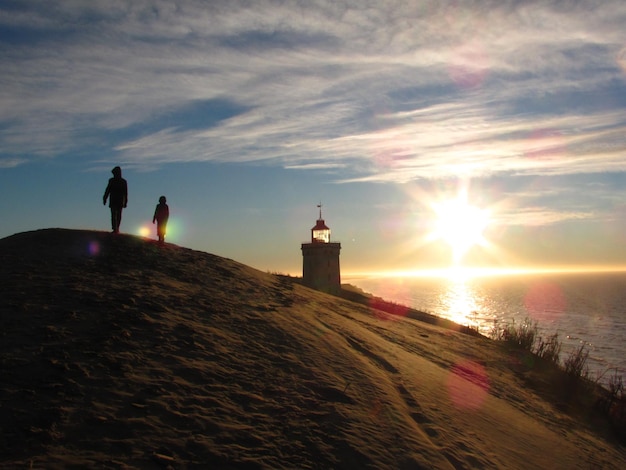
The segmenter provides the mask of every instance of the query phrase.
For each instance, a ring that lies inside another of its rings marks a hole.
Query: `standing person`
[[[109,198],[109,205],[111,213],[111,223],[113,233],[119,233],[119,229],[122,217],[122,209],[127,207],[128,198],[127,181],[121,177],[122,173],[120,166],[115,166],[112,171],[114,178],[110,178],[103,197],[103,204],[106,205],[107,198]]]
[[[166,232],[167,224],[169,217],[169,208],[166,202],[166,197],[162,195],[159,199],[159,203],[156,207],[153,217],[153,225],[156,220],[157,226],[157,234],[159,243],[164,243],[164,240]]]

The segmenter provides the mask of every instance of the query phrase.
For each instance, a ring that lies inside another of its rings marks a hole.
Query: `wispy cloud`
[[[340,181],[401,181],[457,175],[482,176],[496,174],[564,174],[626,171],[626,140],[624,48],[626,44],[626,8],[621,1],[581,1],[565,7],[561,2],[379,2],[367,8],[348,2],[180,2],[116,1],[103,6],[93,2],[10,2],[0,8],[0,39],[1,79],[0,157],[3,165],[97,148],[96,159],[109,158],[138,166],[152,167],[174,161],[254,161],[304,169],[341,169]]]
[[[558,211],[545,207],[529,207],[517,211],[504,214],[500,214],[494,219],[493,223],[499,225],[505,225],[510,226],[514,225],[525,226],[545,226],[570,220],[595,219],[598,215],[590,212],[580,212]]]
[[[16,167],[26,162],[25,160],[17,158],[12,158],[8,157],[6,158],[0,159],[0,168],[11,168]]]

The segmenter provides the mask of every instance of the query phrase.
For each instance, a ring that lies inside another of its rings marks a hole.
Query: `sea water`
[[[590,377],[604,383],[616,374],[626,379],[626,273],[542,273],[468,277],[417,276],[405,277],[359,277],[342,279],[371,294],[475,328],[484,335],[490,336],[495,327],[527,321],[537,322],[539,336],[545,339],[556,332],[562,345],[561,362],[584,345],[589,354],[588,363]]]

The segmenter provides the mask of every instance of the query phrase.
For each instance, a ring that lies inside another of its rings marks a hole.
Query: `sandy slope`
[[[170,245],[164,246],[130,236],[55,229],[20,234],[0,240],[0,355],[0,468],[373,468],[380,469],[457,468],[566,469],[577,468],[626,468],[626,450],[591,432],[524,387],[514,372],[519,358],[506,356],[493,342],[408,319],[387,316],[381,312],[308,289],[283,278],[258,271],[228,259]]]

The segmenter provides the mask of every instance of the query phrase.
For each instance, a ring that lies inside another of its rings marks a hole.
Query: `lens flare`
[[[375,316],[380,319],[385,320],[395,320],[399,318],[407,315],[409,308],[405,306],[398,304],[390,302],[378,298],[374,298],[369,301],[369,306],[373,311]]]
[[[616,60],[618,64],[626,75],[626,46],[620,50],[617,56]]]
[[[180,243],[184,235],[184,225],[182,220],[178,217],[174,219],[170,219],[168,223],[167,230],[165,238],[166,242],[175,243]]]
[[[489,380],[484,367],[477,363],[472,361],[464,361],[455,365],[452,369],[448,378],[447,385],[449,396],[452,402],[457,409],[475,410],[481,407],[487,396],[490,386]]]
[[[137,235],[138,235],[142,237],[149,237],[153,230],[151,226],[146,223],[138,228],[136,231]]]
[[[567,145],[562,132],[556,129],[536,129],[530,133],[525,142],[525,157],[540,160],[564,158],[567,154]]]
[[[453,51],[450,58],[449,75],[452,80],[459,88],[467,90],[478,88],[484,83],[489,72],[490,63],[486,50],[482,44],[474,42],[465,44]]]
[[[90,241],[88,245],[88,252],[90,256],[98,256],[100,252],[100,244],[96,241]]]
[[[374,316],[382,320],[394,320],[407,315],[409,308],[401,304],[382,300],[390,298],[394,299],[407,298],[406,304],[409,305],[410,293],[409,288],[403,284],[402,279],[398,278],[399,282],[395,283],[389,282],[384,284],[384,288],[381,297],[372,297],[368,302]]]
[[[538,282],[531,285],[524,298],[524,304],[528,313],[532,318],[541,322],[549,322],[553,321],[557,318],[564,312],[567,305],[567,301],[561,288],[556,283],[550,282]]]
[[[178,243],[183,233],[181,220],[177,219],[171,219],[168,221],[165,240],[171,243]],[[142,237],[154,239],[157,239],[156,224],[146,222],[135,230],[136,234]]]

